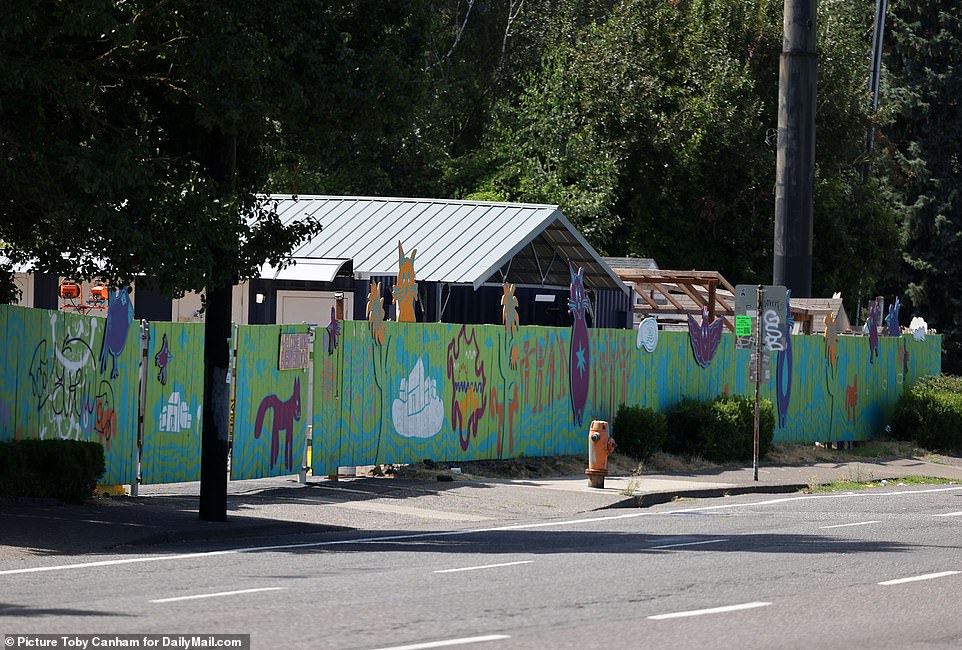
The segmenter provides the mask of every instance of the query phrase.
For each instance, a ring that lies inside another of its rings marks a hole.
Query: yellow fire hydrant
[[[604,421],[591,421],[588,444],[588,468],[585,472],[588,477],[590,487],[599,488],[604,488],[604,479],[607,474],[607,463],[608,455],[614,451],[616,445],[608,430],[608,423]]]

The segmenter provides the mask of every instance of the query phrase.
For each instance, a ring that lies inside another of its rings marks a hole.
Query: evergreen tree
[[[884,130],[901,222],[904,291],[909,315],[921,315],[933,327],[944,333],[944,369],[949,372],[962,372],[962,238],[962,41],[962,15],[955,0],[898,0],[892,3],[884,61],[887,72],[882,103],[888,117]]]

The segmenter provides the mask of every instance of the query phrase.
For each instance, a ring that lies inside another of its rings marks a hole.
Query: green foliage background
[[[775,0],[494,0],[226,1],[9,0],[0,32],[0,241],[13,261],[36,260],[39,270],[127,281],[139,272],[154,275],[170,295],[249,275],[266,259],[276,260],[319,225],[309,222],[283,230],[269,206],[257,206],[261,192],[454,197],[557,203],[601,253],[653,257],[662,268],[715,268],[736,284],[771,278],[779,55],[782,45],[782,2]],[[840,291],[852,316],[874,295],[902,296],[907,319],[918,313],[946,335],[946,369],[962,366],[960,255],[962,28],[956,5],[949,0],[892,0],[885,33],[880,111],[873,114],[867,89],[874,1],[822,0],[818,6],[818,84],[813,283],[817,297]]]

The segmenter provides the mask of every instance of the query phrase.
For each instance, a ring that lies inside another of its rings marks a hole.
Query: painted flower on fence
[[[688,318],[689,331],[691,347],[697,364],[703,368],[708,367],[713,359],[721,340],[722,331],[724,326],[724,320],[717,317],[713,322],[709,323],[708,307],[702,307],[701,325],[697,323],[689,313]]]
[[[160,349],[154,358],[154,363],[159,369],[157,376],[158,381],[166,387],[167,381],[167,368],[171,357],[169,349],[169,342],[166,332],[162,337],[162,344]]]
[[[341,331],[341,326],[340,321],[337,320],[335,307],[331,307],[331,319],[326,328],[328,335],[328,354],[332,355],[337,347],[337,341]]]
[[[474,330],[468,335],[466,326],[462,326],[456,338],[447,347],[447,377],[452,386],[451,411],[451,428],[459,434],[461,449],[467,451],[471,438],[477,436],[478,426],[487,406],[487,381],[484,365]]]

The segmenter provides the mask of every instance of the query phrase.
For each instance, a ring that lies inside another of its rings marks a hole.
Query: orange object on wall
[[[81,294],[81,288],[80,284],[74,281],[65,279],[60,282],[59,287],[59,298],[67,300],[72,300],[80,298]]]
[[[91,300],[96,301],[106,301],[108,298],[108,289],[105,285],[101,284],[97,284],[90,287]]]

